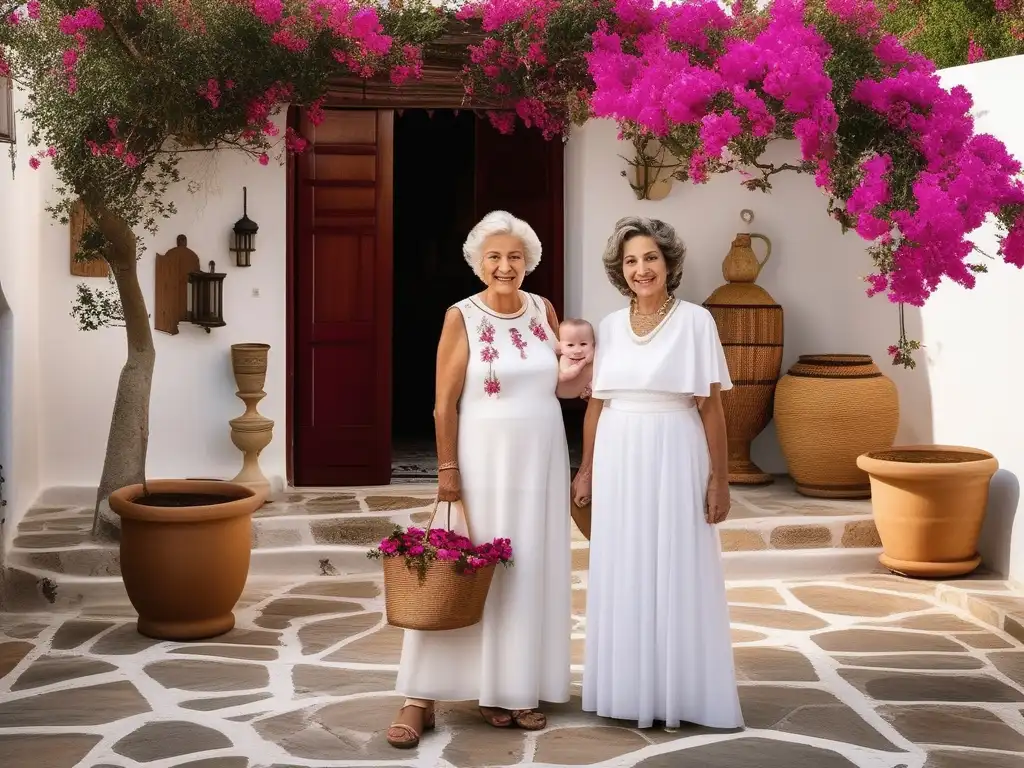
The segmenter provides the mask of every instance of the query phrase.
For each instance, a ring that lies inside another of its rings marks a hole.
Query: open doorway
[[[470,111],[413,109],[396,114],[394,138],[394,235],[393,266],[394,280],[392,370],[392,482],[412,482],[436,477],[433,413],[435,390],[435,354],[446,308],[482,287],[461,256],[462,243],[475,221],[476,116]]]
[[[361,108],[329,108],[318,126],[296,111],[297,130],[310,141],[310,149],[291,162],[290,270],[289,354],[293,364],[289,380],[291,465],[288,479],[298,487],[364,486],[436,479],[432,417],[436,347],[446,308],[482,288],[461,257],[461,245],[472,226],[488,211],[502,209],[530,223],[545,247],[541,263],[526,279],[524,289],[550,298],[561,317],[564,279],[564,174],[562,141],[546,141],[538,130],[519,128],[509,136],[494,130],[486,116],[458,109],[371,108],[360,99]]]

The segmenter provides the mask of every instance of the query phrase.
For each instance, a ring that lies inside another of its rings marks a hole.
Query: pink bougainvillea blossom
[[[282,0],[252,0],[251,4],[253,12],[260,20],[269,25],[277,24],[281,19],[284,13],[284,9]]]
[[[286,129],[285,141],[287,150],[294,153],[302,153],[308,148],[309,142],[290,127]]]
[[[1024,213],[1021,213],[1016,219],[1008,234],[1002,240],[1000,246],[1000,253],[1005,261],[1019,268],[1024,268]]]
[[[875,3],[870,0],[826,0],[826,8],[839,19],[851,25],[861,35],[865,35],[878,29],[881,21],[882,15]]]
[[[199,95],[208,102],[211,107],[215,109],[220,106],[221,94],[220,86],[216,78],[211,78],[202,86],[198,90]]]
[[[325,115],[323,111],[323,104],[326,97],[321,97],[307,106],[305,111],[307,116],[311,123],[315,126],[322,124],[325,118]]]
[[[95,7],[89,6],[78,9],[74,14],[64,16],[59,23],[59,29],[64,35],[74,36],[87,30],[102,31],[105,27],[104,19]]]
[[[396,557],[403,557],[408,565],[413,565],[422,570],[435,561],[454,564],[456,572],[468,575],[482,568],[500,565],[509,566],[513,565],[513,551],[511,539],[498,538],[475,546],[468,537],[447,529],[437,528],[426,530],[415,527],[404,529],[399,526],[366,554],[372,559]]]
[[[296,53],[301,52],[307,49],[309,45],[309,41],[289,29],[279,29],[271,38],[271,42],[291,52]]]
[[[967,59],[968,63],[976,63],[984,60],[987,58],[987,54],[984,48],[974,40],[972,35],[969,40]]]

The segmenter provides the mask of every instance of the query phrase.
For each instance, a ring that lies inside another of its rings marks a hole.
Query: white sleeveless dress
[[[453,701],[472,700],[487,708],[534,709],[542,701],[563,703],[570,698],[571,573],[568,452],[560,405],[555,393],[558,374],[553,332],[548,323],[544,302],[539,297],[523,292],[525,308],[518,317],[499,316],[473,297],[458,303],[469,336],[469,361],[459,407],[458,455],[463,493],[475,543],[507,536],[512,542],[514,566],[496,570],[481,623],[470,628],[440,632],[405,631],[396,691],[410,698]],[[442,503],[435,526],[444,525],[446,507]]]
[[[598,333],[592,395],[606,402],[597,430],[593,462],[592,514],[582,709],[606,717],[636,721],[641,728],[659,721],[673,728],[685,721],[715,728],[737,728],[743,725],[735,678],[728,610],[717,528],[705,522],[705,501],[711,465],[706,437],[693,396],[708,396],[713,382],[727,390],[732,386],[717,329],[709,312],[697,305],[678,300],[659,328],[646,338],[636,337],[630,325],[628,309],[612,313],[601,322]]]

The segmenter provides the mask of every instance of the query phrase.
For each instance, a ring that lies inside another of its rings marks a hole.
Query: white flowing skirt
[[[592,527],[587,605],[583,710],[606,717],[635,721],[644,728],[659,720],[671,728],[685,722],[718,728],[739,728],[743,723],[736,684],[728,610],[717,529],[705,521],[705,502],[710,464],[705,432],[693,399],[639,394],[609,401],[599,420],[593,464]]]
[[[558,400],[551,396],[551,407],[530,416],[478,417],[469,408],[461,416],[458,452],[465,500],[475,544],[503,536],[512,539],[514,564],[511,568],[497,567],[481,623],[464,629],[438,632],[405,631],[396,691],[410,698],[453,701],[476,700],[481,706],[511,709],[533,709],[542,701],[562,703],[570,699],[571,570],[568,453]],[[446,508],[443,503],[433,527],[445,527]]]

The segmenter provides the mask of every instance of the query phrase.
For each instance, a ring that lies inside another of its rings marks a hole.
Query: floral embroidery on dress
[[[525,350],[527,343],[518,328],[509,328],[509,332],[512,343],[519,351],[522,359],[526,359],[527,356]]]
[[[485,345],[481,350],[481,361],[488,364],[488,373],[484,381],[484,391],[487,396],[497,396],[501,388],[500,382],[494,372],[493,363],[499,356],[498,349],[494,346],[495,334],[495,329],[487,318],[483,316],[478,326],[479,341]]]
[[[491,369],[484,381],[484,391],[489,396],[497,396],[500,392],[501,387],[500,382],[495,375]]]
[[[548,342],[548,336],[543,326],[538,322],[536,318],[531,318],[529,325],[530,330],[536,338],[543,342]]]

